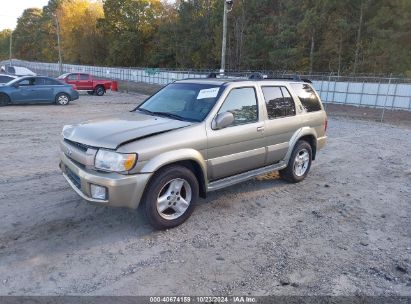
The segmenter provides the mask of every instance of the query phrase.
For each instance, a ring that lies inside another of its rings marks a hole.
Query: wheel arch
[[[106,91],[106,89],[104,84],[97,84],[94,88],[93,90],[95,91],[96,90],[100,87],[104,90],[105,93]]]
[[[317,135],[314,129],[309,127],[304,127],[295,132],[290,141],[289,148],[289,149],[286,155],[285,160],[288,164],[288,161],[293,151],[295,146],[299,140],[303,140],[307,141],[310,145],[312,149],[312,159],[315,160],[317,148]]]
[[[309,143],[311,147],[312,151],[312,160],[315,160],[316,156],[317,145],[317,141],[315,136],[311,134],[307,134],[309,135],[305,135],[299,138],[298,141],[301,140],[303,140]]]
[[[4,95],[8,97],[9,101],[12,102],[11,97],[7,92],[0,92],[0,95]]]
[[[154,158],[144,165],[140,172],[142,173],[149,172],[154,173],[148,182],[149,184],[158,171],[162,170],[167,167],[174,166],[181,166],[185,167],[194,173],[196,177],[199,184],[199,191],[200,197],[205,198],[208,181],[207,176],[206,165],[205,161],[200,152],[195,150],[187,149],[181,149],[183,150],[171,151],[167,152],[159,155]]]

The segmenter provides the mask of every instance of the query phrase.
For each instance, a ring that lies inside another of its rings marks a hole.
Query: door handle
[[[257,127],[257,132],[261,132],[264,131],[264,126],[259,126],[261,127]]]

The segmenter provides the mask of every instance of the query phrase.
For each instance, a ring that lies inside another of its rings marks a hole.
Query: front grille
[[[68,177],[75,186],[79,189],[81,189],[81,182],[80,177],[67,167],[66,168],[66,173]]]
[[[86,152],[88,150],[89,146],[87,146],[87,145],[76,142],[66,139],[64,139],[64,142],[68,143],[70,145],[75,147],[84,152]]]

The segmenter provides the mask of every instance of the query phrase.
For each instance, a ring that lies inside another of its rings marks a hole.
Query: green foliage
[[[40,31],[35,30],[38,26],[42,17],[42,10],[40,9],[30,8],[25,10],[20,18],[18,18],[16,29],[14,30],[13,37],[13,45],[14,53],[17,58],[24,58],[28,60],[40,60],[42,56],[41,55],[42,48],[41,41],[41,35]]]
[[[70,62],[82,64],[103,64],[107,54],[103,34],[97,27],[97,23],[104,15],[103,9],[101,4],[93,2],[92,3],[87,0],[71,0],[61,2],[57,10],[57,14],[60,25],[60,29],[62,40],[63,58]]]
[[[12,31],[10,29],[6,29],[1,31],[0,32],[0,60],[4,60],[9,58],[9,56],[10,36]]]
[[[411,73],[411,1],[407,0],[236,0],[228,17],[227,50],[227,69],[273,70],[333,72],[341,74],[358,73]],[[197,68],[218,69],[220,64],[223,10],[224,0],[177,0],[173,3],[163,0],[104,0],[100,1],[78,0],[50,0],[43,10],[27,9],[19,19],[15,33],[14,53],[16,58],[57,62],[57,53],[55,15],[59,16],[61,23],[61,32],[64,62],[86,64],[102,64],[120,66],[138,66],[180,68]],[[0,34],[0,57],[7,59],[9,32],[3,30]]]
[[[104,16],[99,25],[100,30],[104,33],[106,41],[108,42],[108,55],[106,61],[109,64],[113,65],[128,66],[143,65],[150,51],[150,43],[154,33],[158,27],[158,21],[161,17],[162,9],[162,3],[158,0],[106,0],[104,3]]]

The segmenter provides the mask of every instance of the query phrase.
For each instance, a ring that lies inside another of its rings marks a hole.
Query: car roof
[[[16,77],[17,78],[23,79],[30,78],[44,78],[51,79],[55,79],[55,78],[47,76],[34,76],[26,75],[28,76]]]
[[[0,72],[0,76],[7,76],[13,78],[20,78],[18,76],[9,74],[1,73]]]
[[[25,67],[19,66],[7,66],[13,68],[17,71],[25,71],[32,72],[31,70]]]

